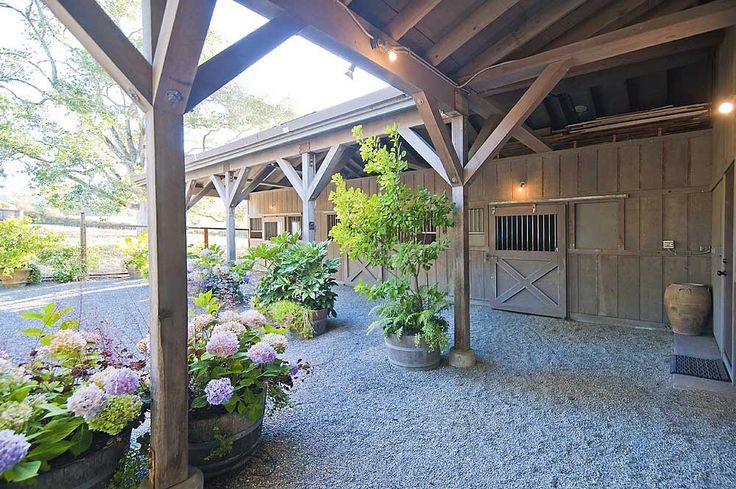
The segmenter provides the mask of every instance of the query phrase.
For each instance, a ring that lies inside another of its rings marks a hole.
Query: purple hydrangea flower
[[[229,378],[212,379],[208,382],[205,388],[205,395],[206,393],[208,403],[212,405],[222,405],[228,402],[232,396],[234,392],[232,384]]]
[[[96,417],[107,405],[107,397],[104,391],[94,384],[90,384],[79,388],[67,399],[67,408],[76,415],[80,416],[88,420]]]
[[[261,342],[254,344],[249,350],[247,354],[252,361],[257,364],[262,364],[267,363],[273,361],[276,357],[276,352],[274,348],[267,342],[261,341]]]
[[[299,366],[292,366],[289,371],[289,375],[292,377],[296,376],[298,373],[300,369],[299,370]]]
[[[212,335],[206,346],[206,351],[211,354],[223,358],[228,358],[237,352],[239,348],[239,342],[236,334],[230,331],[219,331],[212,334]]]
[[[15,433],[13,430],[0,430],[0,474],[11,468],[23,459],[27,454],[30,447],[30,443],[26,439],[24,435]]]
[[[114,395],[134,394],[139,386],[139,377],[137,373],[128,368],[121,368],[113,371],[105,377],[104,382],[105,391],[109,394]]]

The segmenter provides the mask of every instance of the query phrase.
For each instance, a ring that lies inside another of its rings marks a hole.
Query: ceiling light
[[[389,49],[387,52],[387,54],[389,61],[393,62],[396,61],[397,57],[398,57],[397,52],[393,49]]]

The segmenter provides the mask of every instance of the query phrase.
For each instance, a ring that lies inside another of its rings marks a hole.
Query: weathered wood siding
[[[692,281],[710,284],[711,210],[711,131],[700,131],[656,138],[599,145],[544,154],[495,160],[483,167],[470,189],[470,208],[484,208],[487,223],[485,236],[475,236],[471,248],[471,298],[487,302],[492,295],[488,232],[492,210],[491,202],[514,201],[626,193],[629,198],[610,201],[617,216],[603,216],[599,223],[575,228],[575,209],[579,204],[568,203],[568,313],[582,319],[594,317],[609,318],[613,322],[632,322],[637,324],[654,325],[664,322],[663,292],[668,283],[679,281]],[[249,209],[252,216],[280,213],[299,212],[299,200],[291,189],[253,194]],[[581,249],[576,246],[576,235],[583,243],[592,241],[602,229],[595,227],[614,222],[620,234],[615,244],[605,249]],[[432,170],[406,173],[403,179],[412,186],[424,186],[437,193],[446,193],[450,190]],[[450,285],[453,273],[451,260],[444,256],[424,280]],[[317,239],[326,239],[326,216],[332,209],[327,197],[332,187],[328,187],[318,199]],[[349,262],[343,256],[340,279],[349,283],[360,277],[358,264]],[[368,192],[375,192],[375,178],[362,178],[348,181]],[[662,249],[662,240],[674,240],[677,248],[673,251]],[[523,189],[518,188],[521,181],[527,182]]]
[[[712,133],[713,156],[712,173],[712,180],[714,188],[712,210],[713,244],[712,277],[716,277],[715,273],[722,267],[723,258],[732,259],[723,255],[723,229],[724,183],[722,179],[725,171],[733,162],[736,155],[736,119],[732,116],[726,117],[715,115]],[[716,103],[736,93],[736,26],[726,30],[725,38],[719,48],[715,65],[715,81],[714,94]],[[722,319],[721,288],[722,280],[713,278],[713,286],[714,308],[713,318],[714,336],[719,344],[723,349],[722,340]]]

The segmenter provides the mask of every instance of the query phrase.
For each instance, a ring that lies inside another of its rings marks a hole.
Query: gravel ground
[[[670,333],[601,326],[494,311],[486,307],[473,307],[473,344],[481,362],[467,371],[444,366],[431,372],[407,372],[388,364],[380,335],[364,333],[370,320],[370,304],[347,288],[339,288],[338,315],[327,333],[311,341],[291,339],[289,357],[308,359],[315,367],[313,374],[295,389],[296,407],[265,421],[263,442],[256,457],[238,473],[207,484],[212,489],[259,488],[333,488],[642,487],[675,488],[736,487],[736,415],[733,400],[713,394],[672,390],[667,367],[671,350]],[[131,281],[110,281],[85,284],[84,310],[93,326],[104,316],[136,333],[146,312],[144,284]],[[19,326],[16,313],[52,300],[79,302],[75,286],[44,286],[0,292],[0,332],[6,341]],[[14,342],[9,350],[16,352],[25,345]]]

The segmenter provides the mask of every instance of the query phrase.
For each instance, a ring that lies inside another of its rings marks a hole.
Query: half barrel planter
[[[415,335],[404,335],[400,337],[392,334],[384,337],[388,352],[388,360],[393,365],[407,369],[414,370],[429,370],[437,368],[440,363],[440,351],[436,349],[431,351],[424,339],[420,339],[417,344]]]
[[[314,336],[318,336],[325,333],[327,328],[328,316],[328,309],[322,309],[320,310],[314,310],[310,312],[310,317],[314,331]]]
[[[106,445],[100,449],[90,451],[81,457],[64,464],[56,466],[52,463],[52,470],[40,473],[32,483],[16,483],[0,482],[0,489],[104,489],[118,467],[119,462],[125,455],[130,445],[131,430],[127,430],[114,437],[110,438]]]
[[[666,289],[664,295],[664,303],[668,320],[674,333],[684,335],[700,335],[711,312],[711,291],[707,285],[698,283],[672,283]]]
[[[263,417],[265,410],[265,390],[260,399],[262,407],[260,416],[252,421],[236,412],[217,415],[206,418],[189,420],[189,464],[200,469],[206,478],[212,478],[236,470],[244,465],[251,457],[260,439],[262,431]],[[233,436],[233,445],[229,453],[216,457],[210,457],[213,451],[220,447],[220,442],[213,438],[216,426],[222,434]]]
[[[25,268],[19,268],[21,269],[16,269],[9,275],[0,275],[0,283],[5,286],[13,286],[26,285],[30,277],[31,269]]]

